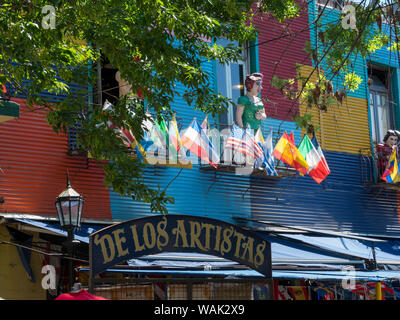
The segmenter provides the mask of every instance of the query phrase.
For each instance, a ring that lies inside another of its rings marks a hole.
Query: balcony
[[[213,129],[208,134],[209,138],[216,150],[219,150],[220,158],[220,162],[217,168],[214,167],[203,161],[200,161],[200,169],[205,171],[224,172],[234,173],[238,175],[245,175],[263,177],[271,179],[277,179],[297,175],[297,171],[293,168],[288,166],[287,164],[275,159],[274,160],[275,169],[278,175],[274,176],[268,175],[264,169],[259,169],[254,167],[254,159],[250,157],[247,157],[241,153],[230,149],[225,148],[226,143],[231,133],[231,129],[229,125],[227,128],[220,131]],[[275,146],[280,137],[277,136],[273,144]]]
[[[361,183],[366,186],[371,186],[386,189],[396,190],[400,190],[400,183],[389,183],[381,179],[382,175],[385,170],[385,160],[380,158],[376,149],[376,145],[371,153],[371,148],[359,149],[360,163]]]

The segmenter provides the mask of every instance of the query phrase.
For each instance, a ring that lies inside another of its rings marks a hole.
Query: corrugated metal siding
[[[199,169],[197,162],[198,158],[195,156],[191,158],[196,161],[191,169],[185,169],[177,176],[180,170],[176,168],[157,166],[147,166],[144,176],[145,183],[154,188],[160,185],[162,191],[176,176],[177,178],[168,186],[167,195],[175,198],[175,204],[167,207],[170,214],[188,214],[206,216],[231,222],[232,214],[250,216],[249,190],[250,186],[249,176],[238,176],[234,174],[209,172]],[[150,212],[150,206],[133,200],[128,197],[123,197],[110,190],[111,211],[113,219],[124,220],[155,214]],[[204,113],[195,110],[187,105],[182,98],[178,97],[173,102],[172,109],[176,112],[176,116],[186,129],[195,116],[200,124],[205,117]],[[211,61],[203,64],[205,72],[213,76],[214,66]],[[185,89],[180,83],[177,87],[181,93]],[[215,88],[215,78],[211,77],[211,86]],[[210,124],[213,129],[214,120],[209,117]]]
[[[361,55],[357,55],[351,54],[349,58],[351,62],[351,71],[355,73],[363,79],[356,91],[352,92],[353,91],[348,92],[348,96],[367,99],[367,80],[365,72],[366,62]],[[319,21],[322,26],[321,29],[316,30],[314,23],[310,31],[310,36],[312,48],[316,47],[318,40],[318,48],[320,48],[319,52],[321,57],[325,54],[326,49],[321,48],[321,42],[317,38],[318,31],[323,31],[327,25],[332,23],[335,24],[341,23],[340,15],[340,11],[332,9],[326,8]],[[309,7],[309,16],[310,21],[314,21],[318,16],[317,6],[315,4],[312,0]],[[342,73],[332,79],[334,90],[343,88],[343,75]],[[327,70],[327,64],[325,58],[320,64],[322,70]],[[331,75],[327,72],[326,77],[331,80]],[[312,64],[315,68],[316,63],[312,60]],[[311,65],[311,63],[305,63]],[[345,56],[342,57],[344,60]]]
[[[399,59],[398,52],[388,50],[388,47],[384,47],[382,48],[377,50],[368,57],[370,61],[371,61],[375,64],[397,68],[398,68],[399,64]],[[393,30],[391,31],[389,26],[383,23],[382,27],[382,31],[391,38],[394,38],[394,34]]]
[[[322,230],[325,229],[335,231],[352,232],[362,234],[394,236],[400,236],[400,227],[396,192],[391,190],[385,190],[374,188],[367,188],[361,185],[361,179],[360,160],[358,156],[334,152],[324,152],[332,173],[320,184],[315,183],[309,176],[302,177],[298,176],[276,180],[252,177],[251,195],[252,211],[252,217],[255,219],[295,226],[305,226]]]
[[[199,169],[198,165],[194,165],[193,169],[185,169],[179,174],[180,169],[154,166],[146,168],[145,181],[149,186],[155,188],[159,185],[162,191],[170,183],[166,194],[175,198],[175,204],[167,206],[169,214],[188,214],[209,217],[218,219],[233,223],[232,216],[239,216],[250,217],[250,209],[249,176],[238,176],[233,173],[217,173],[204,171]],[[117,220],[126,220],[150,215],[156,213],[151,213],[149,205],[134,201],[129,198],[122,198],[117,194],[112,191],[110,195],[113,218]],[[170,182],[177,177],[172,183]]]
[[[368,113],[368,100],[349,96],[344,100],[342,105],[331,106],[327,112],[323,112],[314,107],[310,109],[302,102],[300,106],[300,114],[307,112],[311,113],[313,117],[312,121],[316,124],[320,126],[320,130],[316,134],[322,148],[330,151],[345,152],[355,154],[359,154],[360,149],[370,148],[369,116]],[[308,76],[313,69],[311,66],[302,66],[301,71],[304,76]],[[316,80],[317,76],[313,74],[311,80]]]
[[[284,24],[289,26],[287,31],[274,20],[269,17],[265,16],[258,17],[254,19],[254,23],[257,27],[260,33],[258,39],[259,67],[260,72],[264,75],[263,84],[262,97],[268,98],[269,102],[264,102],[264,106],[268,117],[283,120],[290,120],[295,114],[299,112],[299,105],[283,97],[279,90],[269,85],[274,74],[283,79],[296,78],[297,73],[296,68],[296,63],[299,63],[311,65],[311,60],[305,53],[304,48],[307,41],[310,42],[308,26],[309,21],[308,18],[307,6],[300,4],[303,9],[299,17],[295,19],[288,19]],[[275,72],[274,71],[277,62],[280,62]],[[287,36],[287,32],[291,32],[293,36]],[[271,40],[279,37],[283,37],[278,40]]]
[[[262,121],[262,127],[263,137],[266,138],[269,134],[272,128],[273,136],[273,144],[275,145],[281,137],[285,131],[289,134],[293,132],[294,137],[296,145],[300,144],[301,138],[301,130],[296,128],[295,122],[279,120],[277,119],[268,118],[264,121]]]
[[[5,203],[0,206],[0,212],[35,214],[52,216],[56,215],[54,203],[56,198],[66,187],[66,173],[69,169],[72,187],[85,197],[84,218],[104,220],[111,218],[108,189],[104,184],[104,173],[101,166],[94,161],[81,157],[67,155],[68,147],[67,137],[63,135],[57,135],[46,122],[46,111],[42,109],[33,111],[27,107],[25,100],[17,98],[13,100],[20,104],[21,112],[20,118],[0,124],[0,180],[0,195],[4,197]]]

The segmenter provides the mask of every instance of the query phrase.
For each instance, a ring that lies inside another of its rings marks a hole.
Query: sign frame
[[[147,255],[152,255],[164,252],[192,252],[221,257],[247,266],[268,278],[272,278],[271,247],[270,243],[254,232],[224,221],[206,217],[186,215],[171,214],[167,215],[154,215],[122,222],[109,226],[91,234],[89,238],[89,265],[90,269],[89,284],[89,290],[93,290],[93,280],[96,275],[121,262]]]

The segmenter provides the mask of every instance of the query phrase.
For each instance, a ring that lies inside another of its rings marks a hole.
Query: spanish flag
[[[299,173],[304,175],[308,173],[309,166],[304,158],[295,145],[292,140],[285,131],[285,132],[278,142],[273,152],[274,157],[279,160],[284,162],[290,166],[296,169]]]

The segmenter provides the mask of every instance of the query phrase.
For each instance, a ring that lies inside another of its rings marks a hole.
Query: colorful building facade
[[[378,51],[367,61],[357,57],[355,71],[363,80],[358,90],[349,93],[342,105],[333,107],[326,112],[313,110],[314,120],[321,129],[316,134],[332,173],[319,185],[308,176],[294,174],[271,177],[251,174],[237,175],[234,169],[216,170],[196,161],[190,169],[159,165],[148,165],[145,170],[145,182],[152,187],[159,186],[175,199],[175,203],[168,206],[169,214],[200,216],[243,226],[258,232],[279,233],[283,230],[296,231],[318,236],[330,234],[336,240],[351,234],[354,241],[376,239],[392,241],[393,245],[389,251],[392,258],[396,256],[396,241],[400,237],[399,200],[397,190],[378,183],[372,178],[374,170],[374,148],[372,122],[371,92],[367,85],[369,73],[373,66],[387,70],[391,76],[390,92],[393,103],[392,129],[399,128],[398,89],[400,72],[397,58],[384,48]],[[151,216],[150,206],[119,195],[104,184],[104,174],[101,163],[84,155],[71,155],[69,136],[58,135],[47,125],[45,111],[28,109],[23,96],[11,99],[20,105],[19,117],[0,123],[0,195],[4,200],[0,205],[0,242],[0,254],[7,258],[0,261],[0,278],[5,282],[0,288],[0,297],[15,299],[45,299],[46,291],[42,289],[42,267],[50,256],[42,253],[49,247],[28,254],[12,244],[17,232],[33,235],[30,244],[40,242],[39,234],[57,235],[55,230],[42,231],[35,221],[51,224],[57,224],[54,202],[57,196],[65,187],[67,169],[73,187],[85,198],[84,223],[89,230],[91,225],[106,226],[112,223]],[[267,118],[262,125],[264,138],[272,130],[275,144],[284,132],[293,132],[297,146],[304,132],[295,126],[292,116],[306,112],[306,106],[286,99],[270,83],[274,75],[283,78],[295,78],[297,74],[296,63],[300,63],[303,75],[309,75],[316,65],[303,49],[308,42],[316,46],[316,31],[309,26],[317,14],[319,5],[312,3],[307,7],[303,7],[299,17],[287,23],[292,36],[284,36],[286,30],[265,16],[254,20],[260,32],[257,41],[249,44],[243,62],[222,66],[214,62],[204,62],[204,68],[212,77],[215,90],[224,92],[233,99],[243,93],[243,75],[260,71],[264,76],[262,95]],[[283,240],[290,247],[291,240],[300,241],[316,253],[336,254],[364,261],[373,261],[374,257],[335,248],[331,241],[325,244],[317,238],[297,239],[288,237]],[[200,123],[206,115],[188,107],[183,100],[177,99],[172,103],[182,128],[186,128],[195,116]],[[211,127],[219,129],[232,124],[234,108],[225,115],[209,121]],[[277,261],[282,248],[275,244],[272,248],[272,262]],[[330,8],[322,19],[331,19],[338,13]],[[376,244],[383,252],[386,244]],[[55,244],[48,238],[48,246]],[[371,245],[368,252],[375,252]],[[400,258],[392,264],[400,264]],[[296,275],[296,279],[306,279]]]

